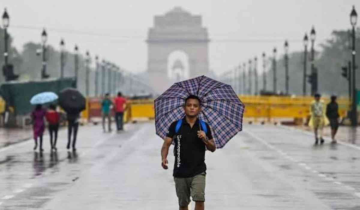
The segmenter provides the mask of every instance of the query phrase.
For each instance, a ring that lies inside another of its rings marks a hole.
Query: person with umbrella
[[[244,110],[244,106],[233,90],[229,85],[216,81],[204,76],[181,82],[175,84],[159,97],[155,101],[155,121],[156,132],[164,141],[161,151],[161,165],[164,170],[168,169],[168,162],[167,157],[170,145],[174,143],[174,153],[175,157],[173,174],[180,210],[187,210],[190,202],[190,196],[196,204],[195,209],[200,210],[204,209],[206,177],[205,150],[213,152],[218,148],[224,147],[226,143],[242,129],[242,119]]]
[[[59,99],[59,105],[64,109],[67,114],[68,128],[68,138],[67,149],[70,149],[70,145],[75,152],[76,150],[76,143],[79,124],[80,113],[85,109],[86,104],[86,100],[84,96],[77,90],[73,88],[66,88],[60,92]]]
[[[205,154],[206,148],[212,152],[216,150],[215,143],[211,133],[211,130],[208,124],[203,122],[207,126],[201,129],[201,123],[198,118],[198,116],[201,110],[201,101],[197,96],[191,95],[185,99],[184,112],[185,110],[185,118],[180,121],[176,121],[171,124],[168,133],[161,150],[162,162],[162,166],[164,169],[168,169],[168,162],[167,157],[170,146],[174,140],[175,146],[175,164],[173,173],[177,195],[179,202],[180,209],[186,209],[190,202],[190,195],[196,203],[196,209],[204,209],[205,193],[206,166],[205,161]],[[208,130],[206,134],[204,130]]]
[[[57,150],[56,146],[57,142],[59,125],[60,121],[60,115],[56,110],[56,106],[55,104],[51,104],[49,107],[49,109],[46,114],[46,118],[48,122],[48,127],[50,136],[50,140],[51,150]]]
[[[58,99],[58,97],[55,93],[51,92],[44,92],[42,93],[37,94],[31,98],[30,103],[36,106],[34,110],[31,114],[31,116],[33,124],[33,129],[34,139],[35,143],[34,150],[36,150],[38,145],[38,141],[39,139],[40,146],[38,151],[43,152],[43,135],[45,128],[45,121],[46,111],[42,108],[42,104],[46,104],[47,103],[52,102]]]
[[[31,116],[33,124],[33,135],[35,143],[34,150],[36,150],[38,145],[38,140],[40,144],[39,149],[40,152],[43,152],[43,135],[45,128],[45,123],[44,119],[46,114],[46,112],[42,107],[42,105],[38,104],[35,108],[31,114]]]

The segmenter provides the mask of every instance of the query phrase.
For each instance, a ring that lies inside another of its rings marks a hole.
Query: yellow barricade
[[[239,97],[241,101],[245,104],[245,109],[244,118],[265,118],[269,120],[269,121],[274,118],[307,118],[310,114],[310,105],[314,99],[311,97],[293,97],[271,96],[246,96],[240,95]],[[128,115],[130,121],[146,118],[149,119],[155,119],[154,100],[131,100],[129,104]],[[350,103],[348,98],[338,98],[340,116],[345,117],[350,107]],[[329,102],[330,98],[323,98],[326,104]],[[84,117],[87,117],[86,113],[85,116]]]

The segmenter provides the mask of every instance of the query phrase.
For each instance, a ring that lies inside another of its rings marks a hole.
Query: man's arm
[[[216,147],[215,143],[213,139],[208,140],[204,140],[203,138],[203,142],[205,143],[207,149],[212,152],[215,152],[216,148]]]
[[[204,131],[198,131],[198,137],[203,141],[206,146],[206,148],[212,152],[214,152],[216,150],[216,146],[214,140],[212,139],[209,140],[207,136]]]
[[[170,145],[171,147],[172,142],[172,138],[168,137],[166,137],[166,139],[164,141],[161,151],[162,164],[161,164],[162,166],[165,170],[168,169],[168,162],[167,158],[169,150]]]

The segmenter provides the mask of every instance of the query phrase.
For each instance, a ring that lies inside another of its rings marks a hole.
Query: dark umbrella
[[[84,96],[76,89],[72,88],[67,88],[63,90],[62,90],[59,95],[59,103],[60,107],[66,111],[68,113],[78,113],[86,109],[86,100]]]
[[[236,94],[230,85],[219,82],[205,76],[195,78],[176,83],[167,90],[159,97],[155,101],[155,120],[156,132],[160,137],[165,138],[171,123],[183,118],[185,114],[183,107],[186,98],[190,95],[196,95],[202,100],[202,111],[199,118],[210,125],[217,148],[221,148],[235,135],[242,130],[242,120],[245,107]]]

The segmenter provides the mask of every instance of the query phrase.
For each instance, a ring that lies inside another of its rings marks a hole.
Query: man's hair
[[[313,96],[316,98],[320,98],[322,96],[318,93],[317,93]]]
[[[109,96],[111,94],[107,93],[106,92],[105,96]]]
[[[50,104],[49,108],[52,110],[56,110],[56,105],[54,104]]]
[[[201,106],[201,101],[199,97],[194,95],[192,95],[188,96],[185,100],[185,104],[183,105],[187,105],[186,104],[189,99],[195,99],[199,101],[199,105]]]
[[[119,91],[117,95],[119,96],[117,97],[119,97],[123,96],[122,95],[121,91],[120,93]]]
[[[336,101],[337,97],[338,96],[332,95],[331,97],[331,101],[334,102]]]

